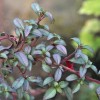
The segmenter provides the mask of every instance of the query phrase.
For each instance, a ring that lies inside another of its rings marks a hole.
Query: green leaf
[[[24,26],[22,20],[18,18],[15,18],[13,22],[14,22],[15,26],[19,28],[24,29]]]
[[[52,82],[53,81],[54,81],[53,77],[49,77],[45,78],[45,79],[43,83],[43,85],[46,85]]]
[[[62,82],[59,82],[60,87],[63,88],[67,87],[68,86],[68,82],[64,81],[60,81]]]
[[[67,81],[73,81],[78,79],[77,75],[73,74],[72,74],[67,77],[66,78]]]
[[[49,51],[53,49],[55,47],[52,45],[48,45],[46,48],[47,51]]]
[[[51,68],[47,65],[44,63],[42,64],[42,68],[45,72],[50,73],[51,72]]]
[[[45,16],[49,18],[51,22],[52,21],[54,20],[54,19],[51,13],[49,12],[45,12]]]
[[[57,86],[59,87],[56,87],[56,91],[61,94],[63,92],[61,88],[62,87]]]
[[[31,76],[26,79],[29,81],[35,83],[43,84],[42,78],[40,77]]]
[[[100,7],[100,0],[87,0],[83,2],[83,5],[79,12],[81,13],[79,14],[84,14],[91,15],[100,16],[100,9],[99,11]],[[91,5],[92,5],[92,6],[91,7]]]
[[[27,91],[29,88],[29,84],[28,80],[24,80],[23,87],[24,91]]]
[[[27,37],[29,35],[32,28],[32,26],[26,26],[25,29],[24,34],[25,32],[25,37]]]
[[[98,70],[97,70],[96,66],[92,65],[91,66],[90,68],[97,74]]]
[[[40,50],[35,50],[34,52],[33,50],[33,55],[42,54],[42,51]]]
[[[73,95],[71,90],[68,86],[67,88],[64,88],[65,95],[67,96],[68,100],[73,100]]]
[[[53,54],[53,58],[58,65],[60,64],[61,60],[61,56],[58,54]]]
[[[79,72],[81,78],[84,77],[87,71],[87,68],[83,67],[80,67]]]
[[[62,75],[62,71],[59,67],[56,71],[54,76],[55,80],[55,81],[59,81],[61,79]]]
[[[32,70],[32,65],[33,67],[32,63],[33,62],[29,60],[29,64],[27,69],[30,71]]]
[[[79,38],[73,37],[75,38],[70,38],[77,43],[79,46],[81,43],[81,42]]]
[[[17,90],[18,100],[22,100],[24,94],[23,93],[23,88],[20,88]]]
[[[32,33],[34,35],[37,37],[42,37],[42,33],[38,30],[40,29],[34,29]]]
[[[52,60],[48,57],[47,58],[46,56],[45,61],[48,65],[51,65],[52,64]]]
[[[74,89],[72,93],[76,93],[77,92],[80,90],[80,86],[82,85],[78,84]]]
[[[79,57],[80,58],[73,58],[68,61],[70,61],[77,64],[85,64],[85,60],[84,62],[83,58]]]
[[[22,86],[24,82],[24,78],[23,77],[19,77],[21,78],[16,79],[12,85],[13,88],[16,89],[20,88]]]
[[[94,51],[90,46],[86,45],[85,46],[84,44],[83,49],[87,49],[88,50],[92,53],[94,53]]]
[[[88,56],[84,54],[81,54],[81,56],[86,63],[88,62]]]
[[[32,5],[31,6],[35,13],[39,15],[42,10],[42,8],[36,3],[32,3]]]
[[[22,64],[27,67],[28,65],[28,61],[27,56],[23,53],[25,52],[20,51],[18,52],[16,52],[15,55],[17,57],[21,64]]]
[[[49,88],[44,95],[43,100],[47,100],[53,98],[56,94],[56,89],[54,88]]]
[[[0,56],[1,57],[6,59],[7,58],[8,58],[6,54],[5,53],[1,53]]]
[[[56,48],[65,55],[67,55],[67,51],[65,47],[62,45],[57,45]]]
[[[47,38],[47,40],[49,40],[55,37],[54,34],[50,33]]]
[[[43,29],[39,29],[39,30],[42,34],[43,35],[47,37],[49,36],[47,35],[51,34],[47,31]]]
[[[18,28],[17,27],[15,31],[17,36],[20,37],[21,34],[23,37],[23,30]]]
[[[65,41],[60,39],[61,40],[56,40],[55,39],[54,44],[64,45],[65,47],[66,45]]]
[[[4,46],[0,46],[0,51],[9,49],[13,46],[11,45],[6,47]]]
[[[28,54],[31,52],[31,45],[30,47],[29,45],[25,47],[24,50],[25,53]]]

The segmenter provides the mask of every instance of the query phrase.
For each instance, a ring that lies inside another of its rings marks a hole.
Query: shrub
[[[15,31],[16,35],[12,35],[4,33],[1,33],[0,40],[0,41],[6,40],[10,41],[10,42],[9,46],[4,46],[1,41],[0,49],[1,70],[0,71],[0,94],[4,94],[6,98],[9,98],[14,100],[18,99],[33,100],[35,96],[44,93],[43,100],[46,100],[55,97],[57,93],[63,94],[67,96],[68,100],[72,100],[73,98],[73,94],[80,90],[81,86],[84,84],[89,84],[89,81],[96,82],[94,83],[100,84],[100,81],[92,78],[87,75],[88,71],[88,69],[92,69],[95,73],[100,74],[96,68],[89,59],[87,55],[82,52],[83,49],[86,49],[93,53],[93,52],[92,48],[87,45],[83,45],[79,39],[75,37],[70,39],[72,39],[76,44],[77,42],[77,46],[74,52],[70,54],[67,53],[66,43],[65,42],[59,35],[55,33],[51,33],[48,26],[46,25],[41,25],[40,23],[45,17],[49,18],[51,22],[55,21],[51,13],[43,10],[37,3],[33,3],[32,6],[33,11],[37,14],[38,18],[36,20],[30,19],[32,20],[26,20],[22,21],[21,19],[17,18],[14,19],[14,23],[16,27]],[[46,72],[46,78],[44,79],[40,76],[36,76],[28,74],[28,73],[33,71],[34,67],[37,63],[41,63],[40,69],[44,71],[45,74]],[[74,89],[71,89],[69,85],[71,84],[69,83],[75,83],[76,85]],[[17,69],[19,70],[20,74],[17,75],[17,79],[14,75]],[[11,81],[11,77],[12,75],[13,79]],[[42,40],[41,42],[39,41]]]

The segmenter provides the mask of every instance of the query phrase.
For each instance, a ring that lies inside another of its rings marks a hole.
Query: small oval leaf
[[[21,64],[25,65],[23,66],[28,66],[28,60],[26,55],[21,51],[20,52],[16,52],[15,55],[17,57]]]

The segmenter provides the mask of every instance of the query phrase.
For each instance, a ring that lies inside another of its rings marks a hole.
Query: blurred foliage
[[[80,13],[83,14],[91,15],[92,14],[96,16],[99,16],[100,14],[100,0],[86,0],[86,2],[85,0],[81,9],[80,8]]]
[[[81,96],[78,96],[78,100],[90,100],[88,99],[93,100],[97,100],[98,99],[96,94],[95,91],[99,86],[99,85],[92,83],[89,84],[89,88],[85,85],[83,86],[80,92],[82,93],[78,94]],[[85,94],[89,94],[88,95],[84,95],[83,97],[84,92]]]
[[[83,2],[83,6],[81,8],[79,12],[81,14],[89,15],[93,15],[95,18],[87,20],[80,33],[80,38],[82,42],[87,44],[91,46],[93,49],[94,47],[95,54],[100,47],[99,42],[100,44],[100,18],[99,20],[100,12],[100,0],[87,0]],[[88,54],[90,55],[89,52]]]

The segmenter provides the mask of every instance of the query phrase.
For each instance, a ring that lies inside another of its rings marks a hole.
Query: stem
[[[69,68],[63,65],[61,65],[64,69],[75,74],[79,77],[80,77],[79,72]],[[92,78],[88,76],[85,76],[86,79],[90,81],[94,82],[98,84],[100,84],[100,81]]]
[[[44,14],[42,14],[37,20],[37,24],[41,23],[39,22],[41,21],[45,18]]]
[[[68,60],[76,53],[77,49],[75,51],[68,56],[64,58],[61,62],[62,63],[63,63]]]
[[[17,67],[24,78],[26,78],[25,73],[26,73],[26,69],[23,73],[22,71],[20,67],[20,66],[17,65],[16,67]]]

